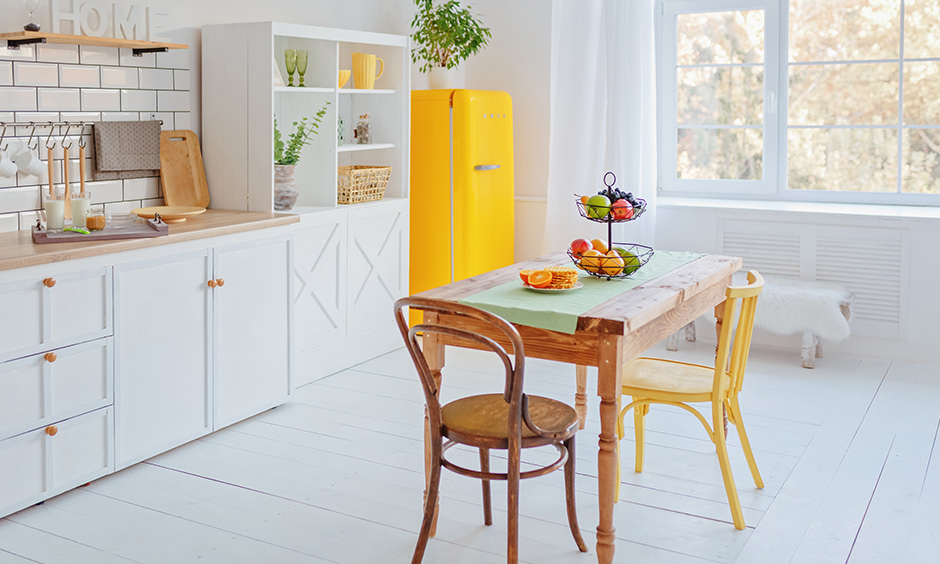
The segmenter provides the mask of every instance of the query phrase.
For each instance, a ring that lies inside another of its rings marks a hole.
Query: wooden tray
[[[161,145],[160,149],[161,165],[161,177],[164,199],[167,206],[193,206],[207,208],[210,200],[203,162],[198,137],[193,131],[185,130],[161,131]]]
[[[169,229],[166,223],[149,220],[147,221],[120,228],[106,228],[102,230],[84,234],[68,231],[50,233],[44,228],[33,225],[32,230],[32,240],[36,244],[82,242],[93,241],[126,239],[159,237],[168,235]]]

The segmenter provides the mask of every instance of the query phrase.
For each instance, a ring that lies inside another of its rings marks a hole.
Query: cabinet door
[[[335,212],[305,215],[294,231],[294,265],[293,269],[295,346],[295,351],[303,351],[344,336],[346,328],[346,286],[344,282],[346,269],[346,215],[341,209]]]
[[[292,304],[290,288],[291,242],[288,236],[215,249],[215,274],[218,285],[214,290],[216,312],[215,335],[215,425],[216,429],[282,403],[289,393],[290,371]]]
[[[393,321],[392,313],[394,301],[408,294],[408,229],[407,200],[400,205],[386,205],[349,211],[348,237],[349,241],[348,258],[347,297],[349,326],[348,333],[355,334]]]
[[[210,331],[212,289],[206,284],[212,279],[210,250],[200,251],[115,267],[115,382],[116,448],[118,467],[122,468],[207,433],[211,430],[211,380]]]

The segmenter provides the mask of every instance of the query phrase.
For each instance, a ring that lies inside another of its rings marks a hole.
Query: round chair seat
[[[508,448],[509,420],[509,405],[504,399],[502,394],[487,394],[468,397],[456,400],[442,407],[441,412],[444,436],[459,443],[486,446],[490,448]],[[522,422],[522,448],[557,442],[573,436],[577,430],[579,421],[576,410],[564,403],[544,397],[528,395],[528,407],[531,421],[540,428],[564,434],[555,439],[539,437]]]

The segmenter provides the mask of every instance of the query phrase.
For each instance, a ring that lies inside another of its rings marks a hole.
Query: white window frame
[[[900,171],[895,192],[867,192],[790,189],[788,185],[787,147],[788,125],[787,121],[789,66],[789,0],[657,0],[656,16],[657,52],[656,74],[659,99],[657,132],[658,144],[658,186],[660,194],[667,196],[702,198],[728,198],[809,202],[824,202],[940,206],[940,195],[902,193]],[[762,180],[697,180],[677,178],[677,111],[678,92],[676,83],[677,53],[676,17],[680,14],[747,10],[760,9],[765,11],[764,64],[764,119]],[[903,116],[899,116],[898,131],[899,137],[907,127],[903,122]],[[902,50],[898,59],[903,74],[903,31],[902,25]],[[903,75],[899,73],[899,88],[903,95]],[[903,4],[900,18],[904,18]],[[903,157],[899,149],[898,160]],[[940,126],[925,126],[932,129]]]

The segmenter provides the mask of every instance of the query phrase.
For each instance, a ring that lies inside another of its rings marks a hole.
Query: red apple
[[[619,199],[611,205],[612,215],[615,220],[623,220],[630,219],[633,214],[633,208],[625,199]]]
[[[579,258],[587,251],[593,248],[592,244],[589,240],[581,238],[573,241],[570,246],[571,251],[574,256]]]

